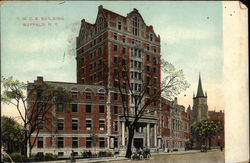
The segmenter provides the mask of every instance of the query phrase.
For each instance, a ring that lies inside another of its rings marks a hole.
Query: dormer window
[[[98,32],[102,31],[104,28],[104,19],[101,17],[99,17],[98,22]]]
[[[133,33],[134,35],[139,36],[139,21],[138,17],[133,17],[133,25],[132,23]]]
[[[153,41],[153,34],[151,32],[150,37],[150,41]]]
[[[86,36],[86,34],[85,30],[82,30],[82,39],[85,40]]]
[[[118,21],[118,27],[117,25],[119,31],[120,30],[122,29],[122,22],[120,21]]]

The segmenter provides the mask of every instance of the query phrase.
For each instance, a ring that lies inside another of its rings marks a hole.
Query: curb
[[[179,155],[186,154],[201,153],[206,153],[206,152],[202,152],[199,150],[195,150],[197,151],[187,152],[178,152],[180,153],[176,152],[168,153],[164,152],[160,153],[155,153],[151,155],[158,155],[156,154],[163,155]],[[213,152],[218,151],[220,150],[208,150],[207,152]]]

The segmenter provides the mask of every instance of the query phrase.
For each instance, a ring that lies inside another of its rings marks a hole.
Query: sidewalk
[[[98,158],[84,159],[77,159],[76,162],[93,163],[99,163],[103,162],[116,161],[129,160],[127,158],[123,157],[110,157],[108,158]]]
[[[191,150],[187,151],[180,151],[170,152],[166,152],[152,153],[152,155],[156,155],[159,154],[162,155],[160,154],[173,155],[188,154],[197,153],[201,153],[201,151],[199,150]],[[210,149],[212,150],[207,150],[207,152],[219,151],[218,150],[220,149]]]
[[[116,161],[128,160],[127,158],[123,157],[105,157],[103,158],[93,158],[79,159],[75,159],[77,160],[74,162],[78,163],[76,162],[92,163],[99,163],[103,162]],[[71,160],[58,160],[54,161],[46,161],[47,162],[54,163],[71,163]],[[35,163],[44,163],[46,162],[45,161],[41,161],[43,162],[32,162]]]

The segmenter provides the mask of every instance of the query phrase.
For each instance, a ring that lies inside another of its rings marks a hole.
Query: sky
[[[135,8],[138,9],[144,20],[147,25],[153,25],[156,34],[161,36],[161,54],[163,58],[170,62],[178,69],[183,70],[187,80],[191,85],[187,90],[178,96],[178,103],[186,107],[192,104],[193,93],[197,92],[199,72],[200,72],[203,86],[203,90],[207,92],[208,98],[208,105],[210,110],[224,110],[224,101],[222,91],[223,71],[222,8],[222,3],[218,1],[205,2],[185,1],[161,1],[157,2],[143,1],[121,1],[117,2],[111,1],[58,1],[22,2],[9,2],[1,5],[1,75],[5,77],[13,76],[14,78],[24,82],[35,80],[37,76],[43,76],[46,81],[55,81],[76,82],[75,38],[78,34],[81,20],[84,19],[88,22],[94,23],[96,18],[99,5],[103,5],[103,7],[119,14],[125,16]],[[2,104],[2,114],[8,115],[15,114],[8,106]],[[45,26],[24,26],[23,23],[37,23]],[[40,20],[45,17],[58,20]]]

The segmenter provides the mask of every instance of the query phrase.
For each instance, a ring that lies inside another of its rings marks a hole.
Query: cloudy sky
[[[25,82],[35,80],[37,76],[43,76],[45,80],[54,81],[59,81],[76,82],[76,67],[74,47],[74,42],[80,26],[81,18],[93,24],[95,21],[99,5],[103,5],[103,7],[125,16],[134,8],[138,9],[147,25],[153,25],[155,32],[160,35],[161,39],[162,57],[175,65],[179,69],[183,69],[187,79],[191,85],[189,89],[178,96],[178,102],[185,106],[192,105],[193,92],[197,92],[198,79],[199,71],[201,74],[203,86],[203,90],[207,91],[209,108],[211,110],[217,110],[224,109],[224,102],[222,93],[223,67],[222,30],[222,5],[220,1],[204,2],[168,2],[151,2],[147,1],[143,2],[121,2],[98,1],[90,2],[70,1],[62,2],[58,1],[50,2],[10,2],[6,3],[1,6],[1,72],[4,77],[12,76],[17,79]],[[23,26],[23,23],[45,23],[45,26]],[[39,20],[43,17],[58,17],[64,20]],[[9,114],[9,110],[4,104],[3,114]],[[38,20],[34,20],[37,16]],[[51,26],[47,25],[51,22]]]

